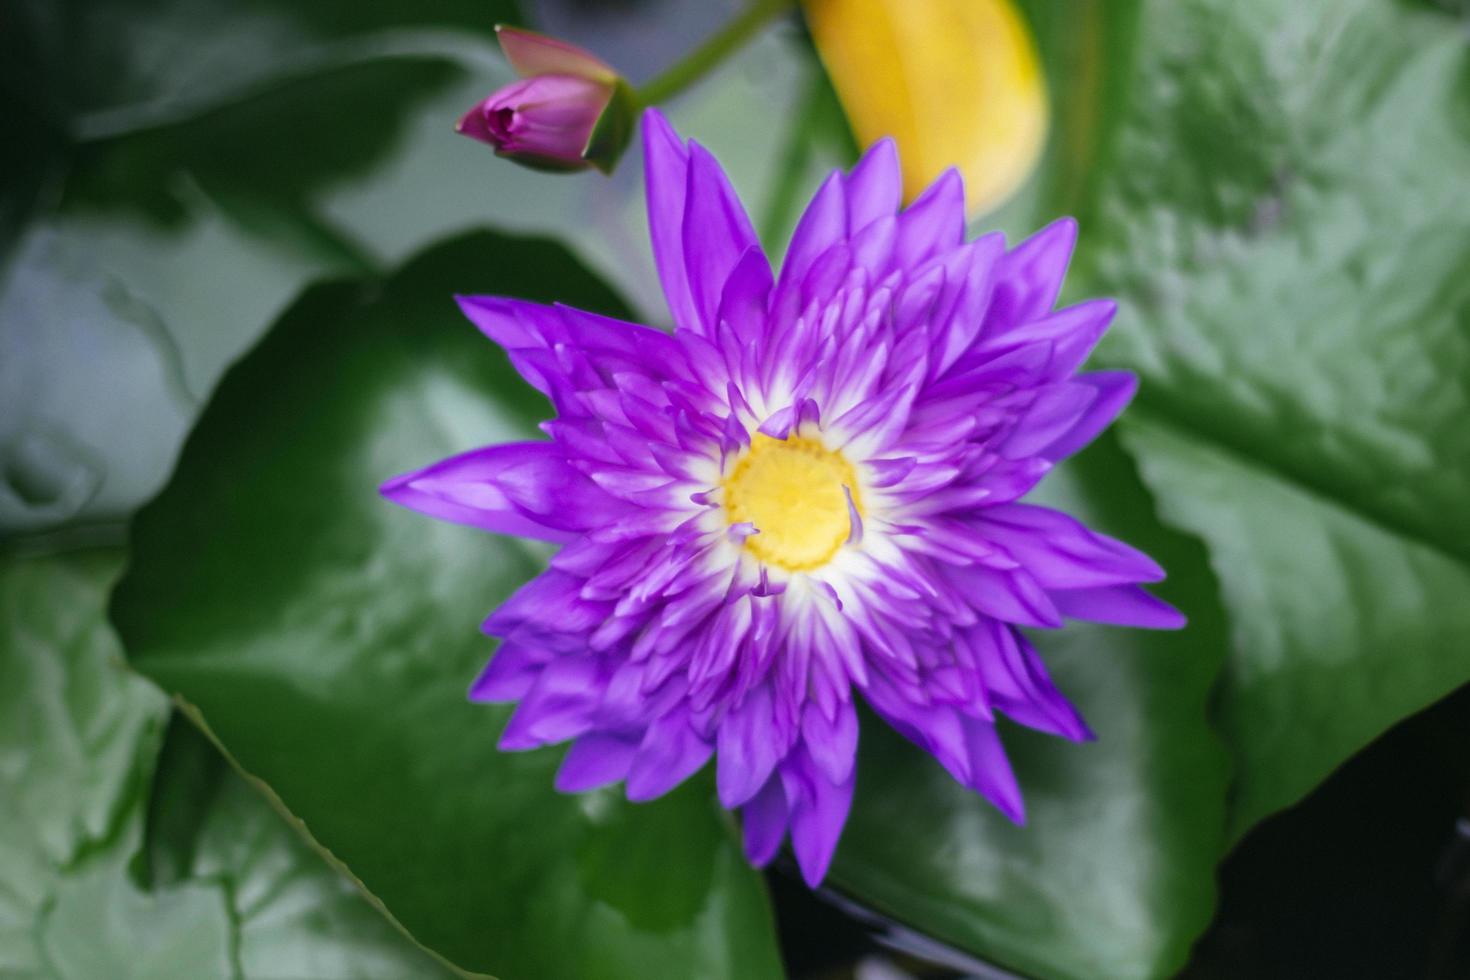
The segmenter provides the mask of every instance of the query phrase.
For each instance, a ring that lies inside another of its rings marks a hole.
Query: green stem
[[[707,73],[740,47],[770,20],[794,6],[795,0],[754,0],[746,10],[699,47],[637,91],[639,102],[646,106],[660,103],[675,95]]]

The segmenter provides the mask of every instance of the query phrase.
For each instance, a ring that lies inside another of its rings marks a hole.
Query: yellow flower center
[[[724,485],[724,504],[730,524],[750,523],[760,532],[745,539],[744,546],[761,561],[792,571],[810,570],[828,562],[851,534],[851,524],[844,487],[852,494],[853,506],[862,514],[854,470],[839,452],[830,451],[814,440],[801,438],[778,440],[758,433],[753,436],[751,447],[738,461]]]

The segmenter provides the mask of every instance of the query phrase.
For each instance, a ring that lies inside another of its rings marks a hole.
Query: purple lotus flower
[[[552,402],[557,416],[542,426],[551,440],[481,448],[387,483],[387,497],[433,516],[562,545],[547,571],[514,594],[484,625],[503,642],[469,695],[477,701],[520,701],[499,743],[509,751],[574,740],[556,779],[559,789],[577,792],[623,779],[630,800],[657,798],[715,757],[721,803],[742,810],[746,854],[758,865],[770,860],[788,831],[807,882],[823,879],[851,805],[858,724],[854,695],[1015,821],[1023,820],[1022,798],[996,732],[995,713],[1076,741],[1093,736],[1055,686],[1021,628],[1055,629],[1067,618],[1176,629],[1183,617],[1137,585],[1164,577],[1151,559],[1057,511],[1019,502],[1056,462],[1090,442],[1130,400],[1136,381],[1126,372],[1075,373],[1115,312],[1105,299],[1052,311],[1076,235],[1073,221],[1061,220],[1008,252],[998,233],[965,242],[962,182],[950,171],[901,213],[899,165],[892,142],[878,143],[849,174],[832,174],[801,218],[780,273],[775,276],[725,175],[704,147],[681,141],[658,112],[644,115],[648,205],[655,257],[677,329],[672,334],[571,309],[496,297],[461,297],[466,314]]]
[[[595,164],[585,154],[599,121],[612,100],[620,80],[615,71],[591,53],[561,40],[514,28],[497,27],[497,35],[508,61],[523,79],[495,91],[467,112],[457,125],[457,131],[494,147],[499,154],[529,165],[549,169],[582,169]]]

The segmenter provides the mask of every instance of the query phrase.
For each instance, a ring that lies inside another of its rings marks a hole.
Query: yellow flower
[[[965,179],[969,215],[990,211],[1019,188],[1034,168],[1044,143],[1048,114],[1045,85],[1034,40],[1012,0],[804,0],[805,10],[819,53],[860,143],[867,145],[885,136],[894,136],[901,152],[905,194],[910,200],[945,169],[954,165]]]

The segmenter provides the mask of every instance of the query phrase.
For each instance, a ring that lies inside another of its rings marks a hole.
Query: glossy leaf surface
[[[1077,978],[1169,976],[1181,965],[1193,938],[1208,923],[1215,902],[1211,871],[1222,843],[1227,769],[1223,749],[1206,721],[1207,696],[1225,653],[1214,586],[1197,544],[1165,530],[1149,516],[1151,502],[1115,441],[1105,440],[1049,477],[1039,498],[1157,556],[1171,576],[1157,591],[1191,617],[1187,629],[1169,634],[1071,623],[1063,632],[1031,632],[1060,690],[1073,699],[1099,738],[1093,743],[1075,744],[1010,725],[1002,732],[1026,801],[1027,825],[1015,826],[984,800],[955,783],[938,764],[868,717],[862,732],[861,764],[853,816],[837,855],[836,882],[862,900],[923,930],[1026,975]]]
[[[1464,597],[1470,574],[1470,333],[1470,241],[1462,215],[1470,192],[1470,52],[1452,17],[1427,5],[1356,2],[1333,4],[1194,2],[1150,5],[1139,24],[1137,75],[1079,252],[1081,289],[1118,295],[1124,305],[1099,359],[1141,371],[1142,393],[1124,428],[1167,518],[1208,544],[1230,614],[1233,650],[1220,703],[1220,720],[1237,760],[1232,835],[1297,799],[1387,726],[1470,680]]]
[[[106,592],[121,561],[117,552],[68,557],[0,555],[0,972],[28,973],[46,970],[45,934],[58,913],[72,907],[61,899],[79,891],[78,880],[93,876],[117,881],[129,893],[124,866],[139,826],[138,810],[168,708],[164,696],[121,667],[117,642],[103,616]],[[225,927],[223,907],[201,912],[189,926],[222,937]],[[217,963],[221,959],[202,943],[188,961]],[[118,911],[122,917],[138,910],[134,907]]]
[[[122,562],[118,551],[101,550],[0,558],[0,844],[0,976],[42,980],[267,980],[309,976],[317,980],[396,980],[453,976],[400,933],[344,878],[330,868],[206,743],[203,747],[212,779],[189,833],[189,858],[165,879],[146,870],[140,860],[151,779],[167,785],[178,781],[166,754],[163,771],[154,777],[154,761],[169,708],[163,694],[124,668],[119,643],[105,619],[105,596]]]
[[[242,768],[265,781],[316,838],[423,943],[468,969],[510,976],[765,976],[779,972],[763,889],[741,856],[708,785],[698,780],[657,803],[633,807],[612,791],[565,797],[551,787],[560,752],[501,754],[494,745],[509,710],[467,703],[464,691],[492,649],[476,627],[483,615],[537,569],[543,553],[529,544],[430,521],[380,500],[375,488],[384,478],[475,445],[531,436],[547,406],[515,377],[503,355],[461,318],[450,293],[516,291],[617,313],[617,299],[549,243],[481,234],[427,252],[379,292],[343,286],[309,293],[226,379],[194,434],[170,486],[135,522],[133,568],[116,593],[114,616],[138,669],[188,700]]]
[[[283,4],[274,0],[150,6],[127,0],[90,4],[20,4],[15,27],[0,37],[0,108],[10,128],[0,152],[0,450],[0,538],[70,525],[120,521],[162,486],[185,434],[226,365],[251,345],[307,284],[321,277],[386,272],[433,241],[488,224],[504,230],[554,234],[643,306],[662,311],[643,226],[640,173],[626,165],[612,181],[594,173],[552,180],[509,164],[453,131],[453,122],[469,106],[514,77],[499,55],[491,27],[509,5],[440,0],[424,4]],[[783,174],[763,143],[770,117],[793,103],[806,68],[777,37],[763,36],[673,110],[677,120],[729,163],[757,210]]]

